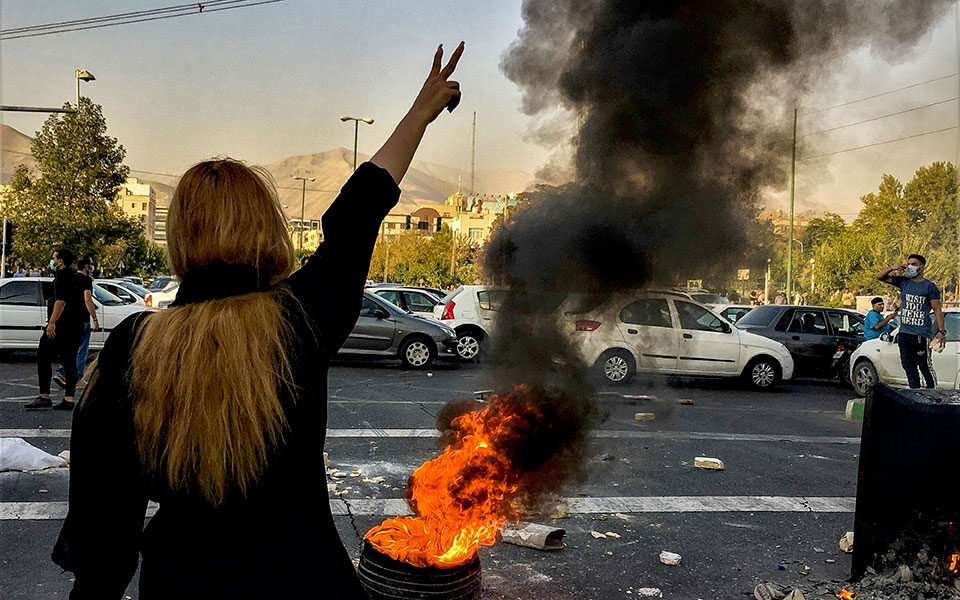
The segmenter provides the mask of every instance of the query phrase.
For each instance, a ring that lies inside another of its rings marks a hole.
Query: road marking
[[[773,496],[653,496],[649,497],[580,497],[563,499],[569,514],[703,513],[726,512],[804,512],[827,513],[854,513],[856,497],[795,497]],[[406,501],[400,498],[382,499],[347,499],[337,498],[329,500],[331,510],[334,516],[390,516],[411,514]],[[61,520],[66,517],[68,502],[0,502],[0,520]],[[146,516],[154,516],[158,505],[151,502],[148,506]]]
[[[818,436],[805,436],[785,434],[751,434],[733,433],[615,430],[595,430],[590,436],[600,438],[635,439],[738,441],[753,442],[781,442],[827,444],[860,444],[860,437]],[[437,429],[391,429],[358,428],[354,429],[327,429],[326,438],[435,438],[439,435]],[[43,438],[70,438],[70,429],[0,429],[0,437]]]
[[[34,394],[30,395],[9,397],[0,398],[0,402],[6,402],[17,403],[21,402],[25,400],[31,400],[37,398],[38,394]]]

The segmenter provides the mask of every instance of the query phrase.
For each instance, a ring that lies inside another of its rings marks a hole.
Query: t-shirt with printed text
[[[932,282],[925,279],[919,282],[915,282],[904,276],[893,276],[890,283],[901,290],[901,308],[899,314],[901,324],[899,332],[921,336],[927,338],[932,338],[934,334],[931,316],[931,300],[941,298],[941,293],[938,287]]]

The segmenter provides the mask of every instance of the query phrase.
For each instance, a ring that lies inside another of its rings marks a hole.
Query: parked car
[[[896,339],[899,329],[895,330],[889,334],[884,334],[879,338],[866,341],[852,354],[850,361],[850,381],[856,393],[861,396],[865,396],[871,386],[878,381],[894,387],[907,387],[908,383],[900,361],[899,348]],[[944,308],[944,321],[947,332],[945,346],[943,352],[931,352],[931,360],[935,377],[937,381],[936,387],[943,389],[960,389],[960,308]]]
[[[735,324],[745,315],[755,308],[755,306],[734,304],[720,304],[704,303],[709,308],[732,323]]]
[[[686,290],[686,294],[692,299],[701,304],[708,305],[729,305],[730,301],[722,296],[702,290]]]
[[[144,287],[134,282],[125,279],[121,280],[116,280],[119,284],[136,295],[143,299],[151,292]]]
[[[837,362],[857,349],[863,341],[863,327],[864,315],[853,310],[813,306],[766,305],[755,307],[737,322],[737,327],[769,338],[784,344],[794,359],[797,377],[847,377],[846,360]]]
[[[132,276],[128,276],[123,278],[124,281],[127,281],[142,287],[144,286],[144,280],[140,277]]]
[[[356,324],[339,352],[340,355],[362,355],[399,358],[408,368],[427,368],[437,357],[456,358],[457,337],[452,329],[438,322],[407,313],[395,305],[365,289],[360,315]]]
[[[144,300],[145,304],[148,308],[155,308],[162,309],[167,307],[175,300],[180,284],[174,281],[164,286],[162,290],[152,290],[148,287],[149,293]]]
[[[0,349],[36,349],[41,334],[47,322],[47,302],[52,294],[52,277],[25,277],[23,278],[8,278],[0,280]],[[92,292],[93,302],[97,309],[101,331],[91,333],[90,348],[94,350],[101,349],[108,334],[121,321],[131,314],[145,310],[143,306],[127,304],[98,286],[93,286]]]
[[[497,313],[507,290],[478,285],[467,285],[458,288],[443,298],[434,308],[433,317],[456,331],[458,342],[456,350],[459,357],[463,360],[473,360],[478,358],[492,331]]]
[[[432,319],[434,307],[440,303],[440,299],[430,292],[420,288],[400,286],[384,287],[368,288],[370,292],[408,312]]]
[[[135,293],[129,289],[123,284],[132,285],[136,285],[129,282],[125,282],[118,280],[105,280],[97,279],[94,284],[123,300],[125,304],[134,304],[140,306],[145,306],[144,297]]]
[[[178,286],[178,282],[176,276],[159,276],[145,286],[150,292],[167,291],[173,287]]]
[[[768,389],[793,376],[794,366],[791,356],[783,345],[761,336],[740,330],[701,304],[689,299],[686,294],[666,290],[616,294],[600,307],[580,312],[573,310],[563,312],[562,322],[587,364],[592,365],[600,379],[611,384],[625,384],[637,372],[698,376],[741,377],[757,389]]]

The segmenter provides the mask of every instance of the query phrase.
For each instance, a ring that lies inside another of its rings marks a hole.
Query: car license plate
[[[837,359],[843,356],[844,352],[845,351],[842,350],[838,351],[834,354],[833,359]]]

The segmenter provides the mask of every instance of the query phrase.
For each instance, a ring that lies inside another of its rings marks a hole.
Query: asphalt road
[[[538,521],[566,530],[564,550],[549,552],[502,544],[482,550],[484,599],[637,598],[641,588],[659,587],[665,599],[712,599],[749,598],[758,581],[796,585],[811,599],[814,581],[842,580],[849,574],[850,556],[839,551],[836,541],[852,527],[860,424],[845,421],[843,411],[852,391],[829,382],[793,382],[772,393],[750,392],[732,381],[660,379],[603,389],[599,401],[606,418],[593,438],[587,481],[565,490],[569,518]],[[345,495],[330,497],[344,546],[356,557],[362,532],[403,508],[402,491],[411,470],[436,454],[433,437],[434,415],[445,402],[487,387],[482,367],[439,365],[427,372],[405,370],[390,362],[337,363],[331,370],[327,451],[335,469],[348,473],[359,469],[363,476],[338,478],[338,489],[351,488]],[[71,578],[48,560],[67,501],[68,468],[38,473],[0,473],[0,596],[8,600],[67,597]],[[54,454],[69,447],[70,414],[49,411],[29,414],[21,406],[36,394],[35,368],[29,355],[15,355],[0,364],[0,436],[27,434],[27,441]],[[694,456],[720,457],[726,465],[722,472],[693,468]],[[683,555],[679,566],[666,566],[657,559],[662,549]],[[655,412],[655,421],[636,422],[635,412]],[[325,476],[318,448],[317,470],[303,477]],[[126,591],[129,598],[138,598],[135,579]],[[656,398],[626,398],[622,394],[643,395]],[[679,399],[693,399],[694,405],[680,405]],[[362,482],[382,475],[381,483]]]

